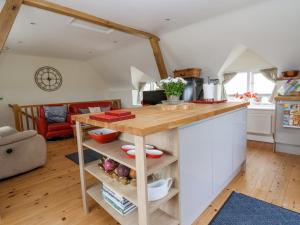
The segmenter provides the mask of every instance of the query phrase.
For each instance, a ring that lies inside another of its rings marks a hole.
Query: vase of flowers
[[[187,83],[185,80],[179,77],[175,78],[169,77],[166,79],[164,79],[160,81],[160,85],[164,90],[167,97],[169,103],[173,103],[175,104],[180,102],[180,96],[183,94],[184,88]]]

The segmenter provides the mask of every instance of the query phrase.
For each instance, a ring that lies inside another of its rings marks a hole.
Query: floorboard
[[[90,199],[91,212],[88,215],[84,214],[81,203],[81,196],[79,178],[79,169],[77,165],[65,158],[66,154],[76,151],[76,147],[73,139],[63,140],[64,141],[48,142],[48,160],[46,166],[16,177],[9,179],[0,182],[0,213],[2,216],[1,224],[10,225],[58,225],[62,224],[83,225],[115,225],[119,224],[112,218],[100,207]],[[272,145],[264,143],[256,142],[248,142],[247,163],[245,172],[241,172],[213,202],[197,220],[193,225],[207,225],[222,206],[233,190],[295,211],[300,212],[300,156],[296,156],[272,152]],[[89,177],[89,183],[92,183],[94,178]]]

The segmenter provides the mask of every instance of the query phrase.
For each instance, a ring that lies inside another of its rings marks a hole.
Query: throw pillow
[[[110,111],[111,110],[111,106],[104,106],[106,107],[101,107],[101,111],[103,112]]]
[[[94,113],[101,112],[101,108],[99,107],[88,107],[88,108],[90,112],[90,113]]]
[[[82,108],[78,109],[79,113],[82,114],[86,114],[90,113],[90,110],[87,108]]]
[[[66,121],[67,111],[67,106],[65,105],[63,106],[44,106],[45,116],[48,123],[61,123]]]

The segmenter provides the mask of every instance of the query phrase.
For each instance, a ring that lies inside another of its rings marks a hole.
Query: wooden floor
[[[72,162],[64,157],[67,153],[75,152],[76,148],[73,139],[48,143],[48,161],[46,166],[23,175],[0,182],[0,213],[2,217],[1,225],[52,225],[61,224],[104,225],[109,225],[118,224],[104,210],[91,200],[89,201],[92,208],[90,214],[85,215],[82,210],[79,177],[79,168]],[[232,182],[200,217],[195,223],[195,225],[205,225],[210,221],[220,208],[232,191],[237,191],[280,206],[296,211],[300,212],[300,157],[284,154],[272,153],[272,145],[255,142],[249,142],[247,159],[246,172],[239,175]],[[93,182],[92,177],[88,181]]]

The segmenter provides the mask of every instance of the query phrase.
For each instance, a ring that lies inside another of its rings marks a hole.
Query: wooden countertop
[[[134,135],[140,136],[144,136],[155,133],[160,132],[182,126],[201,120],[224,113],[248,106],[249,103],[244,102],[242,103],[230,103],[208,104],[193,104],[193,108],[185,110],[184,109],[169,111],[165,111],[160,108],[162,107],[158,105],[154,106],[148,106],[139,108],[127,109],[137,116],[135,117],[137,118],[128,120],[110,123],[92,120],[88,116],[92,114],[77,115],[73,116],[72,119],[84,123],[97,126],[99,127],[103,127]]]
[[[279,101],[300,101],[300,96],[278,96],[274,98],[276,99],[274,100]]]

